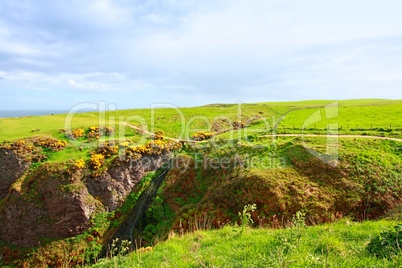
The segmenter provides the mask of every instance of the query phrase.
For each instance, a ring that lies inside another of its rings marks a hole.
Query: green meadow
[[[402,101],[396,100],[348,100],[339,102],[339,107],[332,107],[332,114],[336,109],[337,115],[331,118],[328,116],[334,116],[326,113],[326,108],[310,108],[314,106],[324,106],[335,102],[330,100],[323,100],[319,101],[313,101],[243,104],[241,106],[224,104],[218,104],[200,107],[186,108],[166,108],[108,111],[104,115],[96,112],[82,113],[75,114],[71,120],[66,120],[66,114],[43,116],[33,116],[17,118],[0,118],[0,139],[5,140],[11,140],[28,137],[35,135],[44,136],[52,136],[58,138],[63,138],[59,131],[71,125],[71,129],[103,124],[116,127],[125,122],[136,126],[143,125],[150,131],[164,131],[167,136],[175,138],[179,137],[183,129],[198,130],[209,130],[214,120],[218,118],[228,118],[233,121],[240,120],[246,120],[256,115],[261,116],[263,120],[252,128],[258,128],[270,132],[283,114],[291,110],[278,124],[278,129],[289,128],[306,131],[312,128],[326,130],[329,124],[336,123],[339,128],[345,131],[352,131],[358,129],[370,130],[375,128],[390,129],[399,131],[402,127]],[[125,132],[131,133],[127,126]],[[32,133],[37,128],[38,132]],[[313,120],[308,121],[310,116]]]
[[[100,262],[92,267],[226,267],[399,267],[402,263],[402,256],[392,259],[384,259],[375,257],[367,251],[366,245],[370,242],[370,238],[377,235],[388,228],[392,228],[396,222],[391,220],[369,221],[358,223],[345,219],[335,223],[307,227],[303,226],[299,227],[295,226],[284,229],[256,229],[227,226],[222,229],[207,231],[199,231],[181,236],[173,236],[166,242],[156,245],[152,251],[134,253],[125,257],[116,256],[110,259]]]
[[[346,106],[323,108],[295,110],[289,113],[281,122],[279,126],[281,128],[292,128],[294,127],[300,129],[318,128],[325,129],[328,124],[337,124],[338,128],[347,130],[354,129],[372,129],[376,128],[391,129],[402,129],[402,105],[393,104],[391,105],[361,106]]]

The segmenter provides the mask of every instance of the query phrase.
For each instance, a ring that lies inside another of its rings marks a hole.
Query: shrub
[[[34,145],[42,147],[47,148],[54,152],[56,151],[60,151],[66,147],[67,143],[66,141],[54,139],[52,138],[39,138],[34,141]]]
[[[402,243],[402,223],[399,223],[392,229],[384,231],[377,236],[373,237],[370,242],[367,246],[367,250],[372,254],[378,257],[385,258],[390,258],[397,254],[401,251]]]
[[[255,211],[257,207],[256,208],[256,204],[251,205],[249,204],[247,205],[245,205],[243,209],[243,212],[238,212],[238,214],[241,220],[241,224],[243,227],[246,226],[251,226],[254,222],[251,217],[251,213]]]
[[[203,132],[194,133],[196,134],[192,135],[191,139],[196,141],[200,141],[205,140],[210,138],[215,134],[213,133],[208,132],[204,131],[201,131]]]
[[[79,169],[83,168],[84,166],[84,160],[76,160],[73,165],[75,165],[73,166]]]
[[[172,151],[180,149],[182,146],[181,142],[172,140],[166,141],[163,136],[162,137],[163,132],[159,132],[160,134],[157,132],[155,137],[158,138],[148,142],[144,145],[132,146],[127,145],[126,150],[125,148],[125,153],[127,157],[131,157],[131,159],[138,159],[142,157],[144,155],[159,155]]]
[[[110,158],[112,156],[117,154],[118,152],[119,146],[112,143],[106,143],[104,147],[99,148],[97,151],[98,154],[102,154],[105,158]]]
[[[232,124],[235,129],[244,128],[246,127],[246,124],[242,121],[234,121]]]
[[[86,136],[92,141],[92,139],[97,139],[102,136],[104,135],[108,136],[112,135],[115,131],[116,130],[112,127],[104,127],[94,126],[90,126],[88,132]]]
[[[84,131],[80,128],[76,128],[78,129],[73,130],[72,135],[74,138],[77,138],[85,136],[84,135]]]
[[[157,131],[159,132],[155,132],[154,140],[164,140],[164,136],[163,138],[164,132],[162,131]]]
[[[89,162],[91,169],[96,170],[98,169],[104,164],[105,160],[104,156],[101,154],[93,154],[90,159]]]

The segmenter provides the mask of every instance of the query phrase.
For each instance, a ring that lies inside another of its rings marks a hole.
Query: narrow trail
[[[150,135],[150,136],[154,136],[157,135],[153,133],[140,128],[130,124],[126,123],[121,123],[124,125],[126,125],[132,128],[137,130],[142,134],[144,133]],[[196,143],[201,141],[188,140],[178,139],[165,136],[164,137],[164,138],[176,141],[181,142]]]
[[[400,142],[402,142],[402,139],[395,138],[389,137],[374,136],[364,135],[328,135],[322,134],[324,135],[314,134],[271,134],[267,135],[260,136],[262,137],[269,137],[284,136],[295,137],[299,136],[312,137],[328,137],[349,138],[371,138],[375,139],[392,140]],[[196,143],[204,143],[208,140],[199,141],[189,140],[178,139],[169,137],[165,137],[165,138],[181,142]],[[135,126],[131,125],[127,123],[122,123],[143,133],[153,136],[155,136],[155,134]],[[219,133],[220,134],[227,132],[231,130],[235,130],[233,128],[225,130]]]
[[[180,142],[193,143],[204,143],[208,141],[206,140],[198,141],[194,140],[190,140],[178,139],[165,136],[164,137],[164,138]],[[127,123],[123,123],[121,124],[126,125],[132,128],[137,130],[141,133],[144,133],[153,136],[157,135],[153,133],[142,129],[140,128]],[[232,130],[236,130],[236,128],[230,128],[216,133],[212,136],[214,136],[228,132]]]
[[[375,139],[392,140],[400,142],[402,142],[402,139],[395,138],[389,137],[374,136],[362,135],[329,135],[307,134],[271,134],[267,135],[260,136],[262,137],[267,137],[286,136],[295,137],[299,136],[314,137],[330,137],[349,138],[371,138]]]

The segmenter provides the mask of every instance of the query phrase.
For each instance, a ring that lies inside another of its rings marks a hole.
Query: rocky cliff
[[[3,151],[1,156],[0,169],[4,172],[1,189],[5,196],[0,203],[0,239],[10,244],[25,247],[31,247],[36,246],[47,238],[53,238],[57,239],[70,237],[80,234],[89,228],[91,216],[95,211],[112,211],[118,208],[124,201],[126,197],[147,172],[159,168],[163,162],[162,156],[154,157],[132,163],[125,162],[109,168],[97,177],[86,170],[69,171],[65,164],[43,163],[37,168],[22,175],[28,166],[9,151]]]
[[[9,149],[4,148],[0,148],[0,199],[4,198],[7,194],[9,189],[14,182],[29,168],[29,164],[24,158],[19,156],[13,151]]]

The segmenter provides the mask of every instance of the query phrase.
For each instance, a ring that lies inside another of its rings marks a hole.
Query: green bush
[[[392,229],[384,231],[377,236],[373,237],[367,247],[367,250],[372,254],[378,257],[385,258],[391,258],[396,255],[401,251],[402,243],[402,223],[399,223]]]

